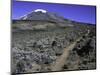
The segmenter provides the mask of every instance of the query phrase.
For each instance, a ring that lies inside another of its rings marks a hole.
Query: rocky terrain
[[[12,24],[12,51],[11,49],[12,55],[12,74],[30,73],[41,72],[61,71],[78,70],[83,70],[96,69],[96,26],[91,24],[81,23],[68,20],[66,19],[62,19],[64,20],[63,22],[48,20],[39,19],[39,20],[29,20],[21,18],[21,20],[14,20]],[[38,14],[41,13],[40,11]]]

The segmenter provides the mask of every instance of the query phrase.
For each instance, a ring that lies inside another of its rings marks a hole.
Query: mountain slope
[[[45,20],[46,21],[59,22],[65,23],[66,22],[64,18],[54,13],[49,12],[45,12],[45,13],[42,11],[32,11],[32,12],[20,18],[22,20],[43,20],[44,21]]]
[[[17,74],[25,73],[38,72],[58,71],[67,70],[65,71],[72,70],[84,70],[95,69],[96,67],[96,26],[91,24],[81,23],[69,20],[59,16],[59,15],[42,10],[43,11],[37,10],[35,11],[30,13],[25,16],[21,17],[21,19],[19,20],[14,20],[12,24],[12,65],[12,73]]]

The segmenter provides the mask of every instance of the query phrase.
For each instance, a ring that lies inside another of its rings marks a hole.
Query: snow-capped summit
[[[67,23],[68,24],[70,22],[66,21],[67,19],[65,21],[65,18],[55,13],[50,12],[43,9],[35,9],[37,10],[33,10],[31,13],[27,14],[20,18],[22,20],[32,20],[37,21],[35,20],[40,21],[48,21],[53,22],[66,24]]]
[[[35,10],[34,11],[34,12],[38,12],[47,13],[47,11],[43,9],[37,9]]]

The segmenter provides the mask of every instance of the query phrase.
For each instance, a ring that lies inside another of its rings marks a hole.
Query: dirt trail
[[[70,50],[72,50],[76,44],[78,40],[79,41],[82,37],[81,37],[79,38],[74,42],[70,45],[64,49],[63,54],[56,60],[55,64],[52,65],[51,68],[52,71],[57,71],[61,70],[65,63],[67,58],[68,58]]]
[[[77,43],[78,40],[79,42],[82,38],[83,37],[79,37],[79,38],[67,47],[65,48],[62,55],[58,58],[57,59],[55,63],[55,64],[52,65],[51,68],[52,71],[58,71],[62,70],[62,66],[63,67],[65,63],[67,58],[68,58],[70,50],[72,50],[75,46]],[[91,32],[88,30],[87,34],[85,34],[85,36],[89,36],[87,35]],[[78,65],[79,60],[77,63]],[[77,66],[76,64],[75,69]]]

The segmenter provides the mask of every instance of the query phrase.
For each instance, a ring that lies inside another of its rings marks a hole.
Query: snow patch
[[[47,11],[43,9],[37,9],[33,11],[35,12],[39,12],[46,13]]]

